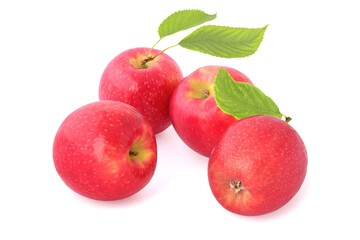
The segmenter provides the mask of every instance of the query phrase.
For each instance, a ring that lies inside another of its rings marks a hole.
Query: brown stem
[[[147,53],[146,57],[141,63],[142,66],[145,66],[146,63],[152,61],[157,57],[163,53],[165,51],[178,45],[178,44],[171,46],[167,48],[166,48],[159,53],[154,56],[148,56],[148,54],[149,54],[151,50]],[[161,40],[160,38],[159,42]]]
[[[149,57],[148,57],[145,59],[141,61],[141,66],[143,66],[144,67],[146,63],[148,63],[150,61],[154,60],[155,57],[151,56]]]
[[[138,154],[138,152],[130,150],[129,153],[130,156],[137,156]]]
[[[292,120],[292,118],[287,116],[283,114],[281,115],[285,117],[285,122],[288,123]]]

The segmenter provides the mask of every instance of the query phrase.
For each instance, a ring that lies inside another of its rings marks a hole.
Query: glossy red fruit
[[[220,68],[220,66],[206,66],[198,69],[189,75],[178,85],[173,94],[170,103],[170,114],[172,123],[177,133],[184,142],[193,150],[204,156],[209,157],[213,149],[221,136],[229,126],[237,120],[232,116],[224,113],[217,105],[213,96],[213,87],[215,76]],[[235,69],[227,67],[222,67],[228,71],[235,81],[242,82],[252,83],[249,78],[242,73]]]
[[[53,146],[53,157],[55,166],[58,173],[67,186],[76,192],[82,195],[93,199],[104,200],[116,200],[130,196],[141,190],[151,179],[156,168],[157,156],[156,142],[155,137],[150,125],[136,109],[126,104],[114,101],[99,101],[84,106],[71,113],[62,123],[56,135]]]
[[[164,53],[161,54],[152,60],[142,65],[142,61],[146,59],[146,55],[150,49],[148,48],[133,48],[121,53],[112,60],[107,66],[102,75],[99,88],[99,96],[100,100],[113,100],[126,103],[136,108],[149,122],[153,129],[155,134],[161,132],[171,125],[169,114],[169,103],[171,95],[177,85],[183,78],[182,72],[176,62],[170,57]],[[161,52],[153,48],[149,56],[154,56]]]
[[[270,116],[256,116],[243,119],[229,127],[215,148],[210,158],[208,165],[208,176],[211,189],[217,201],[226,209],[234,213],[245,215],[259,215],[271,212],[283,206],[298,192],[305,178],[307,167],[307,154],[305,146],[302,140],[298,134],[291,126],[280,119]]]

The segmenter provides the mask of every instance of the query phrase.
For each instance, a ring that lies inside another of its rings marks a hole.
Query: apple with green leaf
[[[246,57],[256,52],[261,42],[267,26],[260,28],[238,28],[210,25],[200,27],[184,38],[178,43],[160,51],[154,48],[162,39],[177,32],[191,28],[216,18],[216,14],[210,15],[198,10],[184,10],[173,13],[161,23],[158,29],[159,39],[151,48],[134,48],[123,52],[114,58],[106,67],[101,78],[99,89],[99,95],[100,101],[83,106],[69,115],[61,125],[55,137],[53,148],[53,157],[56,170],[66,185],[76,192],[87,197],[100,200],[114,200],[130,196],[141,190],[151,179],[155,171],[157,155],[155,138],[154,133],[159,133],[167,128],[170,124],[169,108],[170,98],[175,88],[183,78],[181,70],[174,60],[164,53],[167,49],[178,46],[218,57],[231,58]],[[195,86],[193,94],[197,95],[200,88]],[[240,74],[234,70],[234,77]],[[202,93],[211,94],[210,90]]]
[[[124,103],[113,101],[98,101],[81,107],[70,114],[63,122],[57,132],[53,145],[53,158],[56,170],[67,186],[77,193],[89,198],[100,200],[116,200],[130,196],[138,192],[148,184],[155,171],[157,160],[157,152],[155,136],[149,123],[136,109]]]
[[[164,38],[177,32],[191,28],[216,18],[216,14],[211,15],[199,10],[182,10],[172,14],[161,23],[158,29],[159,39],[152,48],[136,48],[125,51],[114,58],[107,66],[102,75],[99,88],[99,96],[100,100],[112,100],[124,102],[136,108],[150,123],[155,133],[159,133],[166,129],[171,123],[169,113],[169,106],[170,98],[176,86],[183,78],[180,68],[172,58],[163,52],[173,47],[180,46],[192,50],[201,52],[215,56],[228,58],[243,57],[253,54],[258,48],[267,27],[250,29],[208,25],[198,28],[180,41],[180,42],[161,51],[153,48]]]
[[[213,149],[221,136],[230,125],[234,123],[237,119],[230,115],[223,112],[217,105],[214,98],[213,88],[215,77],[221,66],[206,66],[198,69],[189,75],[178,85],[173,94],[170,103],[170,115],[173,126],[175,130],[180,137],[190,148],[204,156],[209,157]],[[235,69],[228,67],[222,67],[228,71],[235,81],[244,82],[252,84],[251,80],[247,76]]]
[[[307,169],[307,154],[305,146],[300,136],[288,123],[292,119],[286,116],[284,121],[280,119],[283,115],[273,101],[256,87],[246,83],[236,82],[226,70],[220,69],[215,79],[214,94],[216,102],[223,111],[234,116],[240,120],[229,127],[219,141],[210,157],[208,165],[208,177],[211,190],[217,201],[226,209],[234,213],[245,215],[261,215],[277,210],[291,200],[299,190],[305,178]]]

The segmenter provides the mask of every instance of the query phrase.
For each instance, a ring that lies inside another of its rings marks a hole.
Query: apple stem
[[[141,62],[141,66],[142,64],[143,66],[148,62],[153,60],[160,55],[165,51],[171,48],[178,46],[178,44],[177,44],[166,48],[159,53],[154,56],[147,56],[150,52],[153,49],[150,49],[150,50],[147,54],[145,59]],[[161,39],[158,41],[159,42]]]
[[[237,180],[232,180],[234,181],[230,181],[230,188],[234,188],[235,190],[235,196],[237,196],[240,191],[245,190],[245,188],[241,182]]]
[[[130,150],[129,153],[130,156],[137,156],[138,154],[138,152]]]
[[[286,124],[287,123],[289,123],[292,119],[292,118],[287,116],[283,114],[281,115],[284,116]]]
[[[141,67],[142,65],[145,69],[147,67],[144,67],[146,63],[153,60],[155,58],[151,56],[152,57],[148,57],[142,61],[141,62]]]

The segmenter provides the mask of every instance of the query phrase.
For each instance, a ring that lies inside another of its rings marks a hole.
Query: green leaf
[[[258,88],[248,83],[236,82],[226,70],[222,68],[220,69],[215,77],[214,86],[214,97],[217,104],[220,109],[224,112],[233,116],[238,119],[258,115],[268,115],[280,118],[283,116],[280,112],[277,106],[272,99],[267,96]]]
[[[201,52],[219,57],[230,58],[236,58],[249,56],[256,52],[263,38],[267,25],[262,28],[237,28],[221,26],[207,25],[197,29],[191,33],[179,42],[179,45],[185,48]]]
[[[210,15],[200,10],[182,10],[174,13],[167,17],[160,25],[158,29],[158,33],[160,37],[161,38],[175,33],[184,30],[197,26],[205,22],[212,20],[216,18],[216,14]]]

